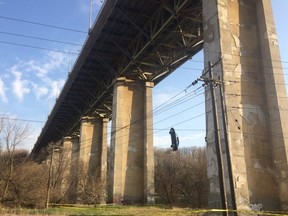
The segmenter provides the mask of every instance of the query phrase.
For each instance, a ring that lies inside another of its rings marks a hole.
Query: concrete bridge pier
[[[70,176],[72,161],[72,154],[73,142],[72,137],[64,137],[61,151],[61,155],[63,166],[63,181],[61,185],[61,194],[64,194],[69,190],[70,186],[70,180],[71,180]]]
[[[76,202],[77,192],[76,187],[77,189],[77,168],[79,153],[79,137],[77,136],[68,136],[63,138],[62,151],[61,156],[63,163],[62,161],[64,168],[63,177],[64,177],[61,189],[63,193],[68,193],[67,202],[71,203],[75,203]]]
[[[153,140],[152,93],[153,83],[139,80],[133,80],[123,77],[117,79],[114,87],[113,102],[112,124],[111,135],[110,163],[109,172],[109,186],[108,193],[109,201],[115,203],[154,203],[154,161]]]
[[[270,0],[230,0],[203,0],[204,28],[204,48],[205,68],[208,68],[208,62],[217,63],[213,68],[214,77],[218,80],[218,76],[224,81],[223,85],[228,138],[230,153],[225,149],[223,128],[221,111],[218,112],[224,167],[226,188],[228,193],[228,198],[230,209],[231,204],[226,157],[228,153],[232,162],[232,187],[235,192],[236,207],[240,210],[250,209],[250,204],[261,204],[265,210],[288,210],[288,141],[287,134],[288,128],[287,117],[288,103],[277,38],[273,17],[272,9]],[[216,158],[213,124],[213,118],[211,112],[211,103],[208,99],[206,105],[207,119],[208,176],[210,187],[210,194],[209,203],[212,208],[220,207],[219,185]],[[219,107],[221,107],[219,97],[217,97]],[[218,88],[215,94],[219,95]]]
[[[98,194],[101,195],[101,200],[98,200],[102,203],[106,203],[106,187],[107,165],[107,131],[109,119],[105,118],[95,117],[89,117],[87,116],[82,118],[80,130],[80,145],[79,149],[78,172],[78,181],[77,188],[79,196],[87,197],[84,191],[89,191],[93,196]]]

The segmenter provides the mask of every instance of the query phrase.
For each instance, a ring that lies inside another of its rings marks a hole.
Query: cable
[[[256,97],[265,98],[265,96],[263,95],[259,95],[261,94],[257,95],[243,94],[226,94],[226,96],[230,96],[231,97],[226,98],[228,97],[225,98],[228,99],[229,99],[237,97]],[[288,97],[286,96],[269,96],[269,98],[284,98],[288,99]]]
[[[206,114],[206,115],[212,111],[207,111],[209,112],[206,112],[202,114],[195,116],[189,119],[185,120],[181,122],[179,122],[172,126],[176,126],[184,123],[193,119],[195,119]],[[121,144],[122,143],[118,143],[118,145],[123,145],[136,140],[140,138],[138,137],[134,139],[129,139],[128,141]],[[86,140],[82,140],[83,143],[87,142],[92,141],[92,139],[88,139]],[[149,135],[152,135],[159,132],[163,130],[164,130],[166,129],[162,129],[157,132],[150,133]],[[126,134],[123,136],[121,137],[126,137],[124,136],[128,137],[128,134]],[[166,130],[170,128],[171,127],[167,127]],[[84,147],[84,148],[88,148],[89,146],[88,147]]]
[[[232,70],[226,70],[223,72],[227,73],[244,74],[258,74],[256,73],[252,71],[246,71],[244,72]],[[201,72],[203,72],[203,69],[201,69],[191,68],[186,66],[184,67],[185,66],[181,66],[177,68],[187,70],[193,70]],[[288,75],[288,73],[281,73],[283,72],[278,73],[274,73],[261,71],[261,75],[262,74],[280,75]],[[222,70],[220,70],[214,69],[213,71],[217,73],[222,73]],[[229,63],[228,65],[232,65],[236,66],[236,64]],[[281,67],[283,68],[280,69],[287,70],[288,70],[288,68]],[[193,62],[193,60],[189,60],[186,62],[191,61]],[[246,66],[244,65],[240,64],[242,65],[240,66]],[[204,61],[201,62],[204,63]],[[275,69],[277,68],[272,68]],[[196,62],[198,62],[197,60]],[[262,66],[261,68],[263,68]],[[259,72],[258,75],[259,74],[260,74]]]
[[[30,48],[43,50],[56,52],[68,54],[77,55],[80,53],[75,53],[71,52],[58,50],[47,48],[35,46],[29,45],[21,44],[10,42],[4,41],[0,41],[0,43],[5,44],[13,45],[18,46],[26,47]]]
[[[204,113],[197,115],[183,121],[178,122],[175,124],[173,124],[174,127],[185,123],[194,119],[196,119],[206,114],[205,111]],[[144,135],[139,135],[141,136],[137,136],[133,139],[131,139],[129,138],[127,142],[125,141],[122,143],[118,143],[117,146],[123,145],[128,143],[131,142],[138,140],[145,137],[142,136]],[[148,136],[150,136],[158,133],[164,130],[168,130],[171,126],[168,126],[168,127],[161,130],[159,130],[155,132],[149,133]],[[87,143],[92,141],[93,139],[94,138],[89,138],[91,139],[79,140],[80,143],[80,140],[83,145],[85,145]],[[126,138],[129,137],[129,134],[124,134],[121,136],[116,137],[118,138],[122,138],[122,139],[126,137]],[[92,146],[84,146],[84,147],[79,149],[79,151],[88,148]],[[208,113],[211,111],[206,112]]]
[[[195,105],[193,105],[193,106],[180,111],[177,113],[164,119],[158,121],[153,124],[157,124],[164,121],[168,119],[184,113],[185,112],[189,110],[205,103],[207,101],[204,101],[199,103]]]
[[[157,115],[164,112],[169,110],[182,104],[186,102],[187,102],[189,101],[185,99],[187,98],[185,97],[189,97],[192,93],[194,94],[198,94],[193,97],[189,99],[190,101],[191,100],[204,94],[204,92],[202,92],[199,94],[196,93],[196,92],[192,92],[187,95],[185,95],[181,98],[177,99],[177,100],[172,102],[166,106],[162,107],[163,108],[156,110],[158,109],[154,109],[153,111],[153,115]]]
[[[121,127],[120,130],[122,130],[126,128],[127,127],[123,128],[125,127]],[[127,136],[129,134],[124,134],[123,137]],[[186,122],[192,119],[188,119],[188,120],[183,121]],[[184,122],[179,122],[181,123],[175,124],[177,125],[182,123]],[[201,115],[199,116],[201,116],[205,114],[205,113]],[[130,126],[132,125],[131,123]],[[117,130],[119,130],[118,128]],[[193,118],[194,118],[194,117],[193,116]],[[134,123],[135,123],[135,122],[134,121]],[[168,128],[169,128],[169,127],[168,126]],[[112,132],[113,132],[113,131],[112,130]],[[119,137],[118,136],[118,138],[119,138]]]
[[[3,119],[17,121],[28,122],[39,123],[43,124],[46,122],[44,121],[34,120],[26,119],[14,118],[12,117],[0,116],[0,119]]]
[[[209,53],[218,54],[232,56],[236,56],[242,58],[254,59],[262,61],[267,61],[271,62],[269,61],[277,62],[288,63],[288,61],[283,61],[279,59],[280,60],[273,60],[269,58],[258,57],[250,56],[246,56],[242,54],[238,54],[238,55],[230,53],[226,53],[217,51],[212,51],[205,49],[207,50],[203,50],[205,56],[205,52]],[[210,46],[214,47],[212,46],[214,45],[211,45],[209,46],[205,48],[210,48]],[[261,55],[260,53],[259,55]],[[279,51],[280,53],[280,50]]]
[[[82,44],[80,44],[69,42],[62,41],[56,40],[45,38],[38,37],[25,35],[13,33],[6,32],[0,31],[0,34],[12,35],[13,36],[22,37],[32,39],[40,40],[44,41],[53,42],[64,44],[72,45],[77,46],[81,46],[82,48]]]
[[[121,130],[128,129],[129,125],[130,127],[134,124],[140,120],[138,119],[132,122],[128,125],[118,128],[114,130],[113,129],[111,126],[111,133],[113,133],[117,132]],[[190,118],[187,120],[182,121],[185,122],[186,122],[191,120],[195,118],[197,118],[203,115],[205,114],[203,114],[201,115],[199,115],[195,117]],[[168,104],[167,103],[167,101],[165,102],[156,108],[156,110],[164,104]],[[123,134],[121,137],[123,138],[124,137],[128,135],[129,134]],[[188,87],[183,91],[187,91],[187,89],[191,87],[190,85],[189,87]],[[182,91],[176,95],[178,95],[178,96],[182,93],[184,92]],[[170,101],[175,98],[173,97],[168,100],[169,101]],[[148,114],[145,118],[145,119],[150,115],[152,114]],[[194,105],[192,108],[197,106],[199,105]],[[181,122],[179,123],[177,123],[177,125],[181,124]],[[190,109],[188,108],[189,109],[185,109],[186,111]],[[145,120],[141,118],[141,120],[142,120],[144,121]],[[87,142],[92,140],[90,139],[91,140],[87,140]],[[175,116],[177,115],[179,114],[175,114]],[[204,102],[200,103],[203,104],[203,103]],[[167,105],[165,106],[169,107]],[[107,134],[104,135],[107,136]],[[199,96],[198,94],[197,96]],[[190,108],[191,110],[191,106]],[[163,110],[163,107],[162,108]],[[83,140],[82,141],[83,143]]]
[[[47,27],[51,28],[64,30],[74,32],[80,33],[84,33],[87,34],[87,31],[78,30],[64,27],[61,27],[53,25],[47,24],[31,21],[29,21],[21,19],[13,18],[5,16],[0,16],[1,19],[3,19],[15,21],[25,23]]]

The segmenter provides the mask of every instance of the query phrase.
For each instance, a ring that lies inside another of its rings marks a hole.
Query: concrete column
[[[287,162],[287,149],[288,141],[284,134],[287,129],[287,124],[284,120],[284,116],[288,107],[284,83],[283,73],[280,60],[279,51],[273,18],[270,0],[236,0],[232,1],[222,0],[203,0],[204,38],[204,48],[205,68],[208,68],[208,62],[219,63],[213,67],[214,77],[223,79],[225,83],[223,84],[227,122],[228,139],[232,163],[233,185],[235,192],[236,205],[239,210],[248,209],[251,203],[261,203],[265,210],[287,210],[287,193],[281,191],[287,191],[287,179],[288,175]],[[210,111],[211,105],[208,92],[206,105],[207,119],[208,176],[210,185],[210,191],[209,206],[214,207],[219,207],[219,188],[214,138],[213,121]],[[221,140],[224,145],[223,125],[220,125]],[[229,188],[227,170],[225,168],[226,178],[226,187]],[[227,151],[222,145],[224,159]],[[219,111],[218,115],[220,123],[222,117]],[[227,169],[227,160],[223,161]],[[219,97],[217,100],[220,108]]]
[[[118,78],[114,88],[112,122],[110,160],[111,162],[109,174],[109,193],[110,201],[114,203],[119,203],[123,202],[132,203],[154,203],[154,167],[152,117],[152,91],[153,83],[142,81],[137,81],[124,78]]]
[[[77,167],[79,152],[79,137],[77,136],[68,136],[63,139],[62,149],[60,157],[60,161],[62,165],[63,171],[63,181],[61,187],[62,195],[67,194],[66,201],[66,202],[71,203],[75,203],[76,201],[77,194],[77,190],[75,190],[77,185]]]
[[[67,192],[70,188],[71,178],[70,174],[72,162],[72,156],[73,142],[73,138],[71,137],[64,137],[61,152],[61,161],[64,167],[63,172],[63,181],[61,187],[61,194],[66,194]]]
[[[267,101],[269,118],[270,126],[269,124],[270,141],[272,145],[273,151],[272,159],[276,169],[276,180],[278,183],[278,188],[280,205],[280,209],[288,211],[288,154],[288,140],[287,135],[288,127],[287,114],[288,106],[286,89],[279,50],[277,36],[273,16],[271,2],[267,0],[257,2],[257,12],[259,28],[259,34],[263,36],[260,39],[262,58],[263,71],[265,79],[265,86]]]
[[[146,82],[145,91],[145,99],[144,104],[145,102],[144,117],[144,202],[148,204],[153,204],[155,203],[155,199],[154,176],[154,155],[153,134],[153,102],[152,104],[153,97],[152,99],[153,94],[152,92],[154,85],[154,83],[150,82]]]
[[[108,151],[107,153],[108,142],[107,137],[108,131],[108,127],[109,119],[107,118],[103,118],[102,121],[102,138],[100,156],[101,160],[100,165],[100,174],[99,179],[102,185],[103,192],[103,196],[101,198],[100,203],[104,204],[107,200],[107,161],[107,157]]]
[[[78,175],[78,170],[79,166],[78,165],[79,157],[80,141],[79,136],[70,136],[72,137],[67,137],[67,141],[68,143],[71,142],[72,146],[71,162],[70,171],[70,187],[68,195],[68,201],[71,203],[76,203],[77,199],[77,195]],[[64,140],[65,142],[65,139]]]
[[[95,190],[94,193],[99,193],[99,190],[106,190],[106,182],[107,160],[107,127],[109,120],[105,118],[83,117],[82,119],[80,131],[80,138],[79,161],[79,167],[78,176],[82,183],[78,184],[78,190],[80,193],[85,189],[91,190]],[[105,198],[102,196],[105,194],[103,191],[100,202],[105,202]],[[85,188],[79,189],[79,186],[80,185]]]

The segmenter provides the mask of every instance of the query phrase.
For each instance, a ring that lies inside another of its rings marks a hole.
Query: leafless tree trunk
[[[14,157],[15,151],[17,146],[23,142],[27,137],[29,134],[29,129],[28,124],[23,124],[20,122],[7,117],[1,117],[0,128],[0,133],[1,145],[4,145],[6,153],[6,157],[5,164],[7,168],[7,173],[4,177],[5,184],[4,185],[4,189],[0,199],[0,203],[2,203],[6,197],[12,176],[13,176],[14,166]]]

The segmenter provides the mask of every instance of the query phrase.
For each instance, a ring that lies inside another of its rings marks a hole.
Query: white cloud
[[[48,53],[48,54],[44,59],[40,60],[31,60],[24,64],[25,70],[26,72],[30,72],[35,74],[38,77],[44,80],[48,76],[49,72],[50,74],[54,72],[58,69],[66,66],[68,69],[69,59],[67,55],[68,54],[53,52],[52,51]]]
[[[44,86],[40,86],[36,84],[33,83],[33,91],[36,96],[37,99],[41,99],[42,97],[47,96],[48,92],[49,94],[49,90],[48,88]]]
[[[205,133],[201,133],[185,134],[178,133],[179,139],[179,148],[197,146],[204,146],[205,144]],[[155,147],[164,148],[170,148],[171,144],[171,138],[169,134],[169,130],[167,130],[167,135],[164,135],[154,134],[154,145]]]
[[[23,101],[26,95],[33,91],[34,96],[38,99],[54,99],[58,96],[65,82],[66,78],[66,73],[68,69],[69,59],[68,55],[63,53],[49,52],[47,55],[40,59],[35,59],[27,61],[23,61],[19,60],[17,64],[13,65],[9,70],[9,73],[13,76],[6,78],[11,81],[12,91],[19,101]],[[0,99],[7,100],[5,93],[4,83],[0,83]]]
[[[30,126],[29,134],[27,138],[18,146],[16,146],[20,149],[32,150],[33,147],[36,142],[41,131],[41,127],[35,127],[31,128]]]
[[[163,104],[169,100],[171,99],[172,95],[167,93],[161,93],[153,95],[153,104],[154,108],[158,109],[157,108],[159,107],[160,108],[159,106]]]
[[[3,102],[8,102],[6,94],[6,90],[5,85],[2,79],[0,77],[0,97]]]
[[[205,144],[205,133],[197,133],[193,132],[195,133],[189,135],[181,136],[180,142],[184,145],[181,146],[189,147],[194,146],[204,146]]]
[[[27,85],[28,85],[29,82],[27,80],[21,79],[22,77],[22,73],[18,70],[17,66],[13,66],[11,69],[11,73],[13,74],[15,79],[14,80],[12,83],[12,88],[13,92],[20,102],[21,101],[24,99],[25,94],[29,94],[30,92],[30,90]]]
[[[48,71],[42,67],[41,67],[39,63],[34,60],[29,60],[31,61],[27,62],[27,66],[26,71],[31,71],[35,72],[36,76],[41,77],[43,77],[47,75]]]
[[[154,146],[156,147],[165,148],[169,148],[171,145],[171,139],[169,134],[167,133],[166,137],[165,135],[154,135]]]
[[[65,80],[59,80],[57,81],[52,81],[50,84],[51,89],[49,97],[50,99],[52,98],[56,98],[54,99],[58,98],[59,94],[60,94],[61,90],[65,83]]]

